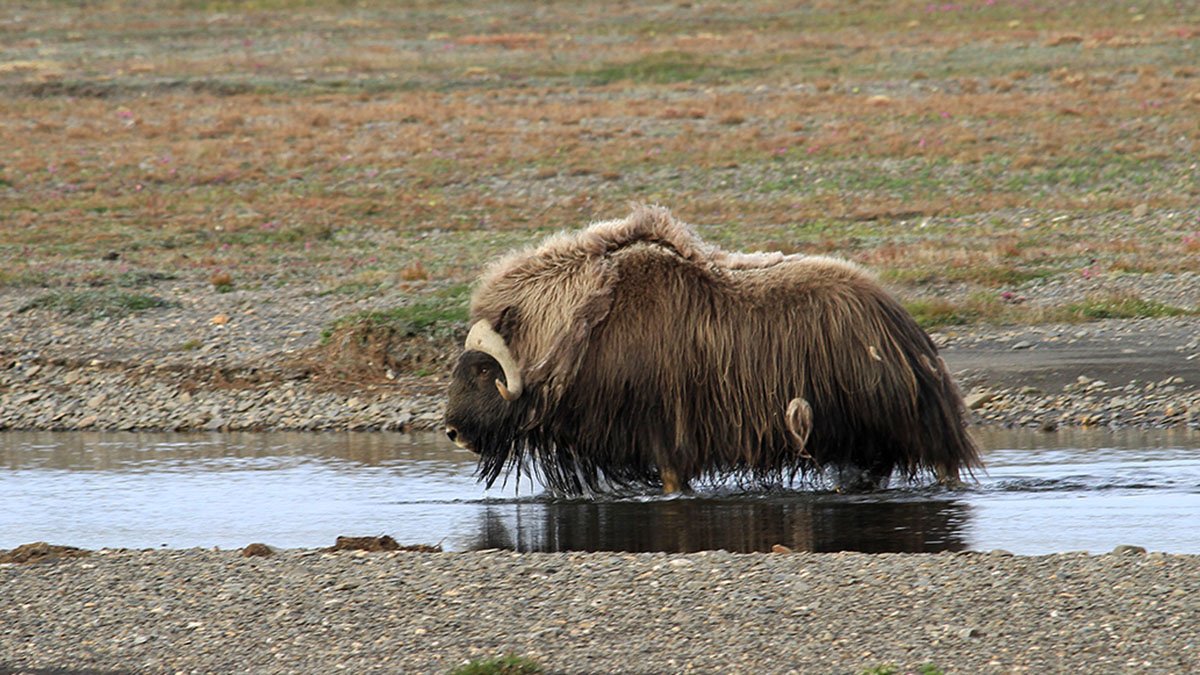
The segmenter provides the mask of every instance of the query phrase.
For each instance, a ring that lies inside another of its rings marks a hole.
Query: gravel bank
[[[313,377],[303,366],[321,340],[322,331],[336,319],[363,311],[402,306],[411,301],[399,292],[354,300],[318,296],[318,289],[298,287],[213,293],[209,284],[173,282],[151,285],[141,291],[168,300],[173,305],[116,319],[82,321],[43,309],[22,310],[30,300],[30,293],[0,288],[0,429],[41,430],[384,430],[433,429],[439,420],[443,385],[438,376],[420,377],[380,369],[374,380],[345,383]]]
[[[0,671],[41,673],[53,669],[137,672],[443,672],[467,660],[510,652],[534,658],[553,672],[738,672],[857,673],[886,663],[912,669],[931,662],[947,672],[1195,672],[1200,666],[1200,611],[1193,593],[1200,585],[1200,556],[1127,553],[1013,557],[1000,552],[957,554],[644,554],[380,553],[289,550],[267,558],[242,558],[237,552],[189,551],[100,551],[86,558],[30,565],[0,565]]]
[[[438,428],[448,362],[459,347],[456,339],[440,339],[422,348],[435,356],[422,375],[378,368],[374,376],[342,378],[315,375],[303,365],[324,357],[314,351],[330,321],[364,310],[401,306],[411,301],[399,291],[355,300],[319,296],[313,287],[214,293],[208,284],[166,281],[142,289],[173,304],[119,319],[82,322],[46,309],[22,310],[31,300],[28,291],[0,289],[0,430],[417,430]],[[935,335],[980,424],[1027,426],[1200,427],[1200,317],[1187,317],[1010,328],[975,326],[943,330]],[[1019,291],[1032,303],[1061,302],[1099,292],[1128,292],[1189,307],[1200,306],[1200,283],[1192,273],[1030,282]]]
[[[1052,430],[1060,427],[1089,426],[1157,428],[1166,427],[1200,428],[1200,321],[1193,317],[1036,326],[1004,329],[972,328],[937,333],[943,355],[959,383],[977,423],[1013,427],[1031,427]]]

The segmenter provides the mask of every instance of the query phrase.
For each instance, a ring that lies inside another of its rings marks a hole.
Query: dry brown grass
[[[1196,107],[1200,15],[1182,5],[1155,5],[1135,20],[1119,2],[1019,4],[817,3],[803,13],[782,2],[756,1],[753,7],[677,6],[666,15],[643,6],[545,5],[532,20],[528,4],[383,4],[347,11],[334,2],[258,1],[233,12],[220,2],[154,3],[108,0],[81,8],[39,3],[3,27],[0,76],[0,195],[3,199],[0,284],[24,284],[66,260],[90,260],[115,249],[129,265],[249,279],[362,274],[363,268],[396,270],[400,283],[435,283],[472,279],[480,261],[537,233],[621,214],[630,201],[663,202],[728,245],[833,251],[851,255],[908,284],[958,280],[993,288],[1037,274],[1075,270],[1087,258],[1110,270],[1169,271],[1193,267],[1197,243],[1178,234],[1200,230],[1195,158],[1200,152]],[[1126,216],[1142,208],[1159,220]]]

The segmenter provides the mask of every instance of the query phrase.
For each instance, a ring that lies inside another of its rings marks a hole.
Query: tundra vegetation
[[[536,661],[528,658],[509,654],[503,656],[474,660],[450,671],[450,675],[538,675],[546,670]]]
[[[1167,274],[1195,269],[1200,252],[1200,6],[1186,2],[975,0],[947,3],[924,0],[639,4],[439,1],[225,0],[24,0],[0,11],[0,286],[27,291],[35,304],[87,316],[140,310],[154,301],[120,290],[123,277],[162,275],[209,282],[214,292],[305,284],[316,294],[369,295],[401,289],[417,308],[459,301],[454,289],[472,281],[485,260],[556,230],[626,213],[630,202],[662,203],[724,249],[835,253],[875,269],[926,326],[981,322],[1021,323],[1196,312],[1139,296],[1096,296],[1083,303],[1021,302],[1021,286],[1057,276]],[[427,328],[439,324],[419,312],[396,320]]]

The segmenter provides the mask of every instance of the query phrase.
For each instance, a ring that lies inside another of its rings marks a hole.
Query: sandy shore
[[[948,673],[1144,672],[1185,673],[1200,669],[1200,615],[1193,592],[1200,587],[1200,556],[1132,552],[1021,557],[1000,552],[952,554],[646,554],[380,553],[291,550],[249,559],[233,551],[179,551],[101,551],[86,557],[39,564],[0,565],[0,672],[387,672],[442,673],[466,661],[509,653],[530,657],[555,673],[633,672],[857,673],[888,664],[913,671],[929,663]]]

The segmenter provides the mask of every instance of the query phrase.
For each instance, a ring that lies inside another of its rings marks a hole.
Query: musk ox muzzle
[[[488,485],[511,472],[531,474],[556,492],[578,493],[618,486],[659,486],[668,491],[683,490],[696,481],[730,478],[772,484],[830,468],[839,476],[862,476],[859,487],[880,484],[897,471],[910,480],[926,473],[947,484],[981,465],[975,443],[967,432],[960,394],[930,338],[870,274],[850,262],[822,256],[729,253],[706,243],[664,209],[639,207],[629,217],[552,237],[537,247],[505,257],[486,270],[471,300],[472,325],[450,381],[445,423],[450,440],[479,454],[479,475]]]

